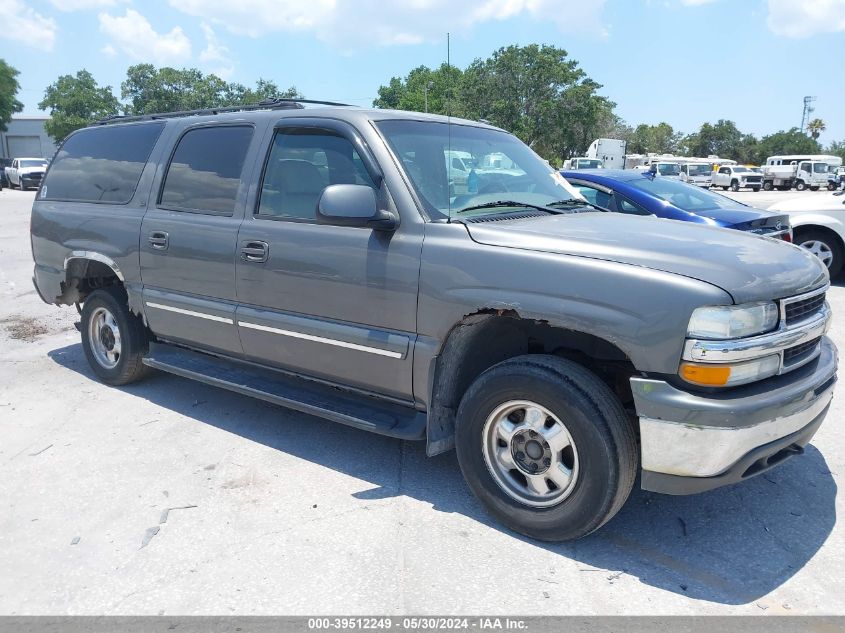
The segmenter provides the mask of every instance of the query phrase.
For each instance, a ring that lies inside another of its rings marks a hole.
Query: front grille
[[[802,300],[790,302],[785,305],[785,321],[787,326],[802,321],[811,317],[822,309],[826,297],[826,293],[821,293]]]
[[[784,350],[783,355],[783,361],[784,365],[788,365],[803,359],[805,357],[815,351],[821,338],[817,338],[810,341]]]
[[[747,177],[746,178],[746,182],[758,183],[762,181],[762,177],[760,176],[749,176]]]

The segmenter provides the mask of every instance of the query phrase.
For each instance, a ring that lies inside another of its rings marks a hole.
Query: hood
[[[776,203],[769,207],[769,211],[787,213],[807,211],[823,212],[828,211],[841,212],[843,220],[845,217],[845,194],[835,192],[818,195],[806,196],[799,196]]]
[[[467,230],[474,241],[487,245],[547,252],[629,264],[681,275],[712,284],[728,292],[737,303],[783,298],[812,290],[827,282],[827,271],[818,258],[803,249],[784,242],[733,230],[644,216],[632,216],[614,213],[579,213],[480,223],[466,222]]]

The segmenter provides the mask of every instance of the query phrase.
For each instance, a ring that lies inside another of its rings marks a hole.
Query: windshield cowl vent
[[[538,211],[526,211],[524,212],[518,212],[502,214],[498,214],[479,216],[468,218],[462,218],[462,220],[468,223],[483,223],[522,219],[534,217],[546,217],[548,214]]]

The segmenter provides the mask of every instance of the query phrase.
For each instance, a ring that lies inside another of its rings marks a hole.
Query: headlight
[[[679,375],[688,382],[697,385],[714,387],[735,386],[757,381],[776,375],[779,371],[780,363],[779,355],[775,354],[748,361],[729,364],[709,364],[685,362],[681,364]]]
[[[767,332],[774,329],[778,320],[778,306],[773,302],[759,302],[730,306],[709,306],[698,308],[693,312],[688,328],[688,335],[695,338],[723,340],[728,339],[741,338]]]

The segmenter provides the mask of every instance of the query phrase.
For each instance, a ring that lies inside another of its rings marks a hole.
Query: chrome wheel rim
[[[824,242],[816,240],[809,240],[800,244],[801,247],[806,249],[818,257],[827,268],[830,268],[833,260],[833,253],[831,248]]]
[[[107,308],[99,307],[94,310],[91,316],[89,324],[89,340],[92,352],[98,364],[107,369],[112,369],[118,364],[121,352],[121,337],[119,327],[112,313]]]
[[[579,472],[578,455],[572,436],[561,420],[545,407],[532,401],[520,400],[503,403],[491,412],[486,421],[483,431],[483,456],[489,471],[502,490],[516,501],[531,507],[549,507],[560,503],[571,494],[577,481]]]

